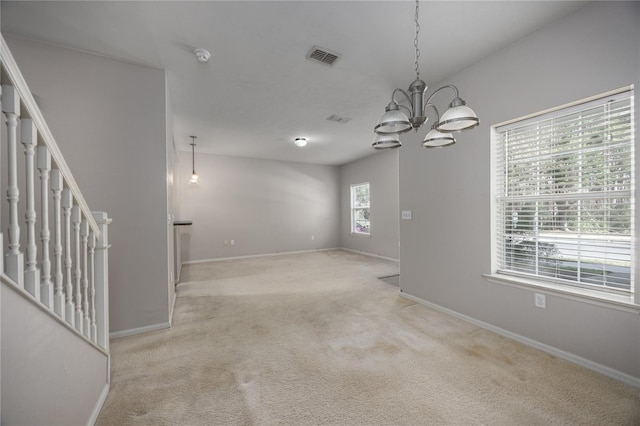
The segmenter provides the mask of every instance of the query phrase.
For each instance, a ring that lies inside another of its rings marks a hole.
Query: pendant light
[[[430,107],[436,112],[436,121],[425,137],[422,144],[426,148],[430,148],[448,146],[454,144],[455,140],[451,133],[471,129],[479,125],[479,119],[473,110],[467,106],[464,100],[460,98],[458,89],[452,85],[446,85],[434,91],[428,98],[424,100],[428,87],[424,81],[420,79],[419,60],[420,55],[419,42],[419,0],[416,0],[414,21],[416,29],[414,42],[415,50],[415,66],[416,78],[410,85],[407,91],[398,88],[392,93],[391,102],[386,106],[385,111],[374,128],[374,132],[378,135],[372,146],[376,149],[382,149],[397,148],[401,146],[399,135],[413,129],[417,130],[427,121],[426,110]],[[435,105],[431,103],[435,95],[446,89],[454,91],[454,97],[445,113],[441,117]],[[398,94],[399,100],[395,98]]]
[[[192,143],[190,144],[192,148],[192,175],[189,184],[195,184],[199,183],[199,178],[195,171],[195,142],[196,136],[190,136],[192,139]]]

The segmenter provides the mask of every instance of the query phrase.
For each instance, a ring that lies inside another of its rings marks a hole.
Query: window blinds
[[[633,98],[631,88],[622,91],[496,128],[495,166],[496,222],[496,259],[499,272],[535,277],[556,282],[625,293],[632,291],[633,258],[634,174]]]

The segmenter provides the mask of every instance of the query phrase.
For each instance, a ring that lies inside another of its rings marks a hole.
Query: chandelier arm
[[[396,102],[395,101],[395,97],[398,92],[402,94],[407,102],[411,105],[411,99],[409,95],[405,90],[398,88],[396,88],[393,93],[392,96],[392,101]]]
[[[396,88],[392,94],[392,102],[396,102],[399,108],[406,110],[408,116],[411,117],[413,116],[413,108],[411,100],[411,98],[408,93],[404,90],[399,88]],[[409,107],[395,101],[395,97],[398,92],[402,94],[404,96],[404,100],[409,104]]]
[[[398,106],[398,108],[405,110],[407,114],[409,117],[413,114],[411,109],[410,108],[406,106],[401,104],[397,104]]]
[[[428,103],[424,105],[424,109],[425,111],[427,107],[430,107],[435,111],[436,115],[436,123],[440,121],[440,115],[438,110],[436,106],[432,103]]]
[[[441,91],[448,88],[454,90],[455,94],[455,98],[459,98],[459,92],[456,86],[452,85],[446,85],[441,87],[432,93],[425,102],[424,108],[426,108],[428,104],[430,104],[434,96]]]

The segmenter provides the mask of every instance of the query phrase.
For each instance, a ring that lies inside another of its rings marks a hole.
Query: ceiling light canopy
[[[392,95],[390,103],[386,106],[384,114],[380,118],[374,129],[377,136],[372,145],[376,149],[396,148],[401,145],[399,135],[413,129],[418,130],[428,119],[426,115],[427,108],[431,108],[436,113],[436,121],[424,139],[422,145],[426,148],[449,146],[455,143],[455,138],[449,133],[471,129],[479,125],[479,119],[473,110],[467,106],[464,100],[460,98],[458,89],[452,85],[446,85],[436,90],[425,100],[426,93],[428,88],[425,82],[420,79],[419,61],[420,53],[418,44],[420,27],[419,22],[419,0],[416,0],[415,15],[414,19],[416,28],[414,41],[415,51],[415,66],[416,78],[410,85],[407,91],[400,89],[395,89]],[[436,106],[431,102],[435,95],[446,89],[452,90],[455,96],[447,109],[441,117]],[[395,99],[398,94],[399,101]]]

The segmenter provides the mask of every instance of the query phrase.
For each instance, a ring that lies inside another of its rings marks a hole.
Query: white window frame
[[[520,287],[527,287],[549,293],[600,305],[612,306],[625,310],[630,310],[637,313],[640,303],[640,296],[636,282],[637,264],[637,248],[635,222],[635,212],[637,193],[637,187],[632,190],[631,213],[631,243],[630,290],[623,292],[610,291],[592,286],[583,286],[576,283],[567,283],[562,280],[550,279],[534,275],[514,273],[510,271],[500,269],[498,254],[499,240],[502,240],[502,225],[498,217],[499,197],[498,166],[498,145],[500,141],[500,131],[510,127],[515,127],[539,120],[545,116],[564,115],[572,109],[578,110],[583,109],[586,104],[620,95],[627,96],[631,99],[631,131],[632,145],[635,144],[635,131],[634,90],[632,85],[568,104],[491,126],[491,273],[483,276],[493,282]],[[634,163],[636,154],[631,152],[631,161],[632,185],[637,183]]]
[[[369,182],[365,182],[357,184],[350,184],[350,206],[351,228],[351,233],[357,235],[370,236],[371,232],[371,222],[370,218],[366,221],[368,222],[368,226],[366,231],[358,230],[357,227],[359,221],[356,217],[356,212],[360,210],[368,209],[370,217],[371,212],[371,187]],[[364,205],[356,205],[356,200],[355,193],[357,187],[367,186],[369,194],[368,200],[368,204]]]

